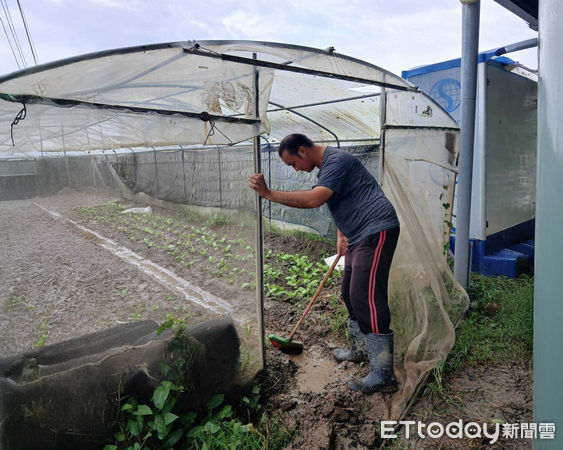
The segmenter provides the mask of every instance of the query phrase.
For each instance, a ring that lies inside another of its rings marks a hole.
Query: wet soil
[[[296,432],[292,448],[376,448],[404,448],[433,449],[498,448],[517,449],[532,448],[530,439],[502,438],[502,424],[498,441],[492,446],[489,439],[450,439],[445,436],[440,439],[420,438],[412,433],[406,438],[404,428],[399,429],[397,438],[383,442],[379,435],[379,424],[387,410],[391,394],[375,394],[368,396],[352,392],[347,386],[348,380],[366,374],[368,369],[351,363],[338,363],[332,358],[331,349],[344,344],[343,338],[335,335],[322,322],[322,301],[297,337],[305,343],[305,352],[299,356],[288,356],[271,347],[268,351],[267,358],[271,388],[266,390],[269,400],[268,409],[273,417],[279,417],[286,426]],[[496,422],[515,424],[532,422],[532,363],[502,363],[497,365],[464,368],[443,382],[448,386],[448,394],[440,398],[425,389],[403,419],[427,423],[438,422],[444,425],[462,419],[464,424],[469,422],[486,423],[493,427]],[[297,317],[281,305],[277,305],[266,311],[266,323],[272,325],[274,318],[288,321],[287,330]]]

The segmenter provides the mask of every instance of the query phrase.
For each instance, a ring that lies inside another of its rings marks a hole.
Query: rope
[[[18,124],[21,120],[24,120],[26,116],[26,107],[25,103],[22,103],[23,107],[16,116],[11,124],[11,137],[12,145],[15,146],[13,135],[13,127]]]
[[[206,112],[202,112],[201,114],[200,112],[200,118],[202,121],[209,122],[211,126],[203,145],[207,145],[208,139],[215,134],[215,129],[233,145],[233,141],[227,136],[218,128],[213,120],[212,120],[210,115]]]

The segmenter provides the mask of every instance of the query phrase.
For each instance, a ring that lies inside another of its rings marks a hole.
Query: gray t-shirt
[[[317,175],[318,183],[314,186],[325,186],[335,192],[328,201],[327,205],[338,228],[347,238],[350,245],[357,243],[367,237],[378,232],[399,226],[399,221],[393,206],[385,196],[376,180],[356,157],[349,153],[332,147],[326,147],[321,166]]]

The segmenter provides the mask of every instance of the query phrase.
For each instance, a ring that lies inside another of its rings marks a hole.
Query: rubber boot
[[[352,390],[359,391],[364,393],[385,392],[394,392],[397,388],[397,382],[393,368],[394,344],[393,345],[394,332],[388,334],[374,334],[372,333],[364,335],[370,364],[370,373],[362,379],[352,381],[348,384]]]
[[[350,349],[340,348],[334,349],[333,354],[338,361],[345,361],[358,362],[365,361],[367,358],[364,336],[359,327],[358,322],[349,318],[348,317],[347,322],[350,340]]]

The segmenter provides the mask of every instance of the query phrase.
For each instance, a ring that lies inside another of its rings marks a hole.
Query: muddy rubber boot
[[[362,379],[352,381],[348,384],[352,390],[359,391],[364,393],[385,392],[393,392],[397,390],[397,382],[393,368],[393,362],[394,346],[393,341],[394,335],[392,331],[390,334],[368,334],[364,335],[370,364],[370,373]]]
[[[364,336],[359,327],[357,321],[348,318],[347,321],[351,345],[350,344],[350,349],[340,348],[333,349],[333,356],[339,361],[345,361],[358,362],[365,361],[367,358]]]

